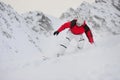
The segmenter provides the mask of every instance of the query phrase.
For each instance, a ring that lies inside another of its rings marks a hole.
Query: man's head
[[[76,22],[77,27],[78,26],[80,26],[84,23],[84,19],[80,18],[78,18]]]
[[[81,26],[84,22],[85,21],[82,15],[78,14],[77,13],[77,17],[76,20],[77,18],[76,24],[77,26]]]

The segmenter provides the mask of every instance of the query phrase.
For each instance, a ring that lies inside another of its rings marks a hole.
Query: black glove
[[[58,35],[59,33],[60,32],[56,31],[52,34],[54,35]]]

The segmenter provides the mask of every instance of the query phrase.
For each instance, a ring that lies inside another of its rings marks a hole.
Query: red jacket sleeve
[[[67,28],[70,28],[70,24],[71,26],[70,22],[67,22],[65,23],[56,31],[60,32]]]
[[[94,43],[93,36],[91,32],[91,30],[90,30],[86,32],[85,32],[88,39],[91,44]]]
[[[94,43],[93,37],[92,33],[90,29],[87,25],[85,21],[84,25],[85,33],[88,39],[91,44]]]

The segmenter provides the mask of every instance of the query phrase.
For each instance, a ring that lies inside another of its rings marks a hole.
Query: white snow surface
[[[0,13],[0,80],[120,80],[120,35],[113,35],[109,34],[106,32],[96,33],[97,31],[91,27],[92,32],[94,37],[95,42],[96,43],[91,45],[88,41],[85,35],[84,34],[85,40],[84,48],[80,50],[76,50],[75,45],[76,47],[76,42],[73,40],[70,44],[70,45],[66,51],[63,56],[57,57],[56,56],[58,48],[58,46],[61,40],[65,37],[66,33],[67,30],[64,31],[57,36],[53,36],[53,33],[64,21],[55,18],[50,16],[48,17],[52,22],[52,27],[55,29],[49,35],[45,34],[41,34],[34,31],[27,24],[22,17],[15,12],[15,13],[10,16],[9,17],[6,13],[10,12],[9,11],[9,10],[13,11],[12,9],[8,9],[8,10],[2,12],[2,11]],[[13,20],[16,14],[17,18],[18,17],[19,21],[15,20]],[[2,10],[3,9],[1,7],[0,10]],[[7,7],[2,7],[5,8]]]
[[[44,52],[47,52],[46,55],[47,58],[43,60],[40,59],[40,56],[35,53],[34,53],[31,55],[30,56],[31,52],[27,53],[25,54],[27,55],[22,54],[27,60],[24,61],[23,58],[20,59],[15,56],[15,54],[11,54],[7,61],[2,61],[2,63],[0,69],[0,79],[3,80],[119,80],[120,78],[120,53],[119,47],[120,49],[120,42],[119,44],[120,39],[120,35],[116,35],[118,36],[113,36],[96,38],[96,45],[91,45],[86,42],[84,49],[80,50],[81,51],[76,51],[73,53],[67,52],[66,50],[66,54],[64,56],[58,57],[52,56],[52,57],[47,55],[51,54],[49,55],[55,55],[51,52],[54,52],[55,49],[57,49],[55,45],[56,45],[55,40],[56,38],[53,36],[51,36],[45,39],[43,39],[42,43]],[[11,58],[14,58],[12,57],[16,58],[14,62],[15,62],[14,64]],[[71,49],[73,48],[75,47],[71,47]],[[6,66],[7,63],[7,68]],[[49,43],[48,41],[49,39]]]

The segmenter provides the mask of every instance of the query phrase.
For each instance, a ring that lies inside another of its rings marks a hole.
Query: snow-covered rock
[[[69,8],[66,12],[61,15],[60,19],[66,19],[70,20],[74,18],[76,14],[74,9],[73,8]]]
[[[101,3],[106,3],[111,4],[117,9],[120,11],[120,0],[95,0],[96,3],[100,2]]]
[[[52,25],[52,23],[50,19],[41,12],[35,11],[37,12],[32,12],[30,11],[29,13],[21,14],[23,15],[25,20],[26,20],[26,22],[29,26],[30,27],[31,27],[33,31],[40,33],[47,32],[45,33],[52,31],[53,30]]]

